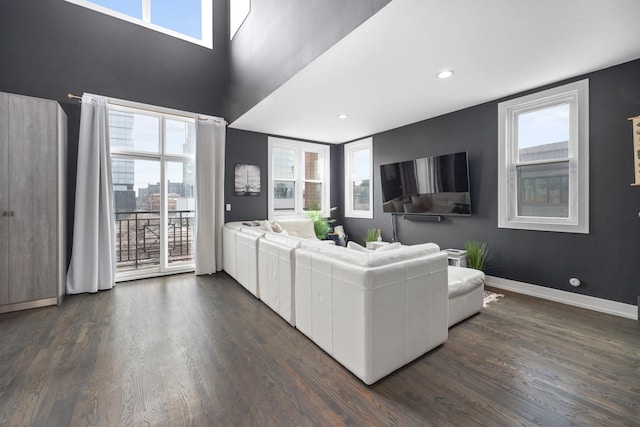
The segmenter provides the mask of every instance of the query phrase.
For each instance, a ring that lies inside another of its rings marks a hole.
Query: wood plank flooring
[[[190,274],[120,284],[111,291],[68,297],[61,306],[0,315],[0,426],[276,425],[287,426],[324,425],[529,426],[640,426],[640,322],[510,293],[470,319],[450,329],[447,343],[371,386],[366,386],[224,273],[211,276],[196,277]]]

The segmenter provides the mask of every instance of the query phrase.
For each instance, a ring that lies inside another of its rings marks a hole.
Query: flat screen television
[[[469,176],[467,152],[460,152],[451,154],[441,155],[394,163],[380,165],[383,203],[383,212],[395,213],[434,215],[471,215]]]

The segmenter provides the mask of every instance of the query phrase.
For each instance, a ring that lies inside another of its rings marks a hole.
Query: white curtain
[[[209,118],[208,120],[196,120],[196,226],[194,247],[196,275],[209,274],[222,270],[222,228],[224,224],[224,188],[226,123],[220,119]]]
[[[115,285],[115,248],[112,179],[110,158],[107,99],[84,94],[82,100],[78,153],[72,255],[67,278],[66,290],[68,294],[73,294],[110,289]]]

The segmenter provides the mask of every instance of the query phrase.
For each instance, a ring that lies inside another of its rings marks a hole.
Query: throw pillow
[[[271,221],[270,224],[273,232],[278,233],[284,232],[282,227],[279,223],[275,221]]]

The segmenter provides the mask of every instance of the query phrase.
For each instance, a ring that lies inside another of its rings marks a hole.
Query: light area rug
[[[489,291],[485,290],[484,292],[483,301],[483,307],[487,307],[489,303],[496,301],[500,298],[504,297],[504,295]]]

